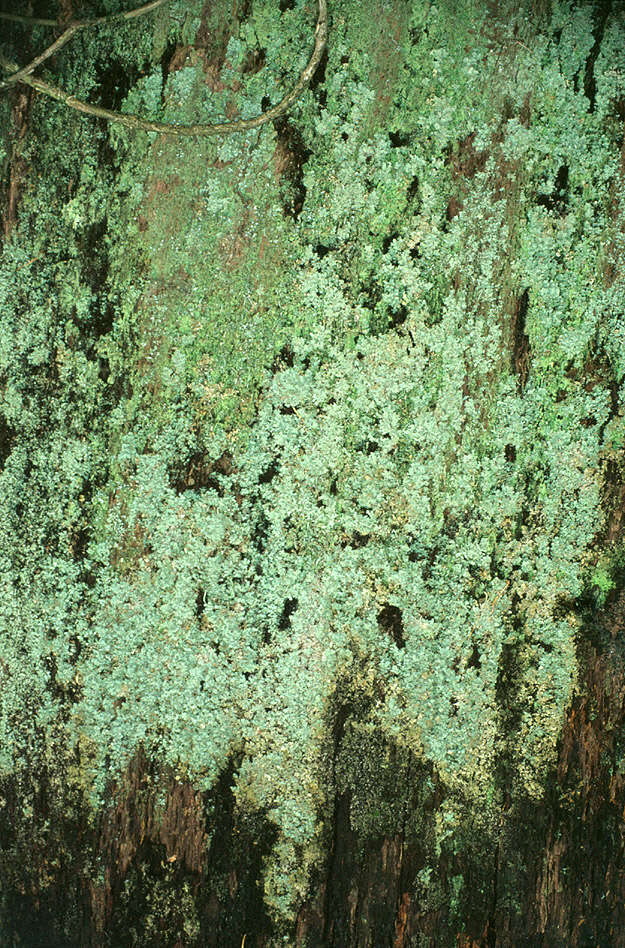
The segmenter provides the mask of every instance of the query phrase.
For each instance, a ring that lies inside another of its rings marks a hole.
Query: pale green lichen
[[[360,4],[336,0],[324,80],[300,100],[284,127],[214,142],[172,142],[94,125],[58,106],[36,101],[23,155],[41,173],[25,178],[17,226],[1,252],[0,366],[7,449],[1,474],[2,769],[8,775],[43,755],[80,750],[83,765],[70,771],[96,806],[140,743],[209,790],[236,752],[242,756],[234,790],[239,808],[265,812],[279,834],[262,870],[266,907],[285,932],[306,895],[312,869],[323,865],[328,817],[337,794],[351,787],[353,827],[364,837],[392,832],[404,800],[389,791],[408,759],[430,768],[449,796],[426,843],[432,860],[418,877],[426,889],[438,854],[456,838],[464,811],[487,833],[497,801],[497,769],[504,755],[518,793],[539,799],[577,676],[575,601],[585,589],[601,515],[602,458],[623,441],[611,405],[610,384],[621,394],[625,367],[622,275],[603,279],[598,264],[621,239],[614,224],[611,190],[619,168],[613,103],[622,93],[622,19],[613,16],[595,65],[597,107],[592,113],[577,76],[593,43],[591,10],[557,3],[550,30],[562,29],[557,52],[549,30],[529,41],[523,19],[499,22],[493,39],[483,4]],[[66,49],[58,68],[82,95],[97,89],[96,64],[115,54],[123,70],[149,68],[134,79],[121,107],[171,119],[208,122],[230,109],[253,114],[300,70],[311,22],[306,3],[279,14],[277,0],[257,0],[216,66],[209,48],[166,77],[152,59],[171,37],[189,43],[198,25],[200,3],[183,19],[180,3],[165,17]],[[334,721],[346,693],[360,710],[348,718],[340,747],[332,746]],[[285,210],[285,175],[294,174],[305,191],[301,213]],[[612,582],[600,561],[589,582],[606,596]],[[254,73],[245,66],[258,44],[267,64]],[[462,904],[463,878],[455,876],[447,896]],[[550,196],[565,165],[567,194]],[[374,52],[383,39],[396,63],[388,61]],[[189,939],[197,936],[189,891]],[[511,350],[525,344],[526,368]]]

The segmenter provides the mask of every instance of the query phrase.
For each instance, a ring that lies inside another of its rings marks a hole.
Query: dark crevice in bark
[[[3,469],[6,462],[11,453],[13,446],[16,433],[15,429],[9,425],[4,415],[0,415],[0,471]]]
[[[277,137],[276,149],[274,155],[274,166],[276,174],[281,180],[282,201],[284,214],[294,220],[299,218],[306,199],[306,190],[303,173],[304,167],[312,153],[311,149],[306,147],[302,136],[298,128],[284,116],[273,122]]]
[[[316,95],[319,103],[320,108],[325,108],[327,100],[327,91],[325,86],[326,72],[328,61],[328,52],[326,47],[323,52],[319,65],[315,73],[310,82],[309,87]]]
[[[349,825],[349,799],[346,793],[340,794],[336,791],[338,758],[347,720],[353,711],[352,704],[341,704],[338,708],[333,728],[330,785],[335,790],[335,797],[331,828],[330,851],[325,892],[323,944],[329,946],[333,944],[335,923],[336,903],[344,877],[342,873],[342,853],[345,835],[351,832]]]
[[[514,304],[511,326],[512,347],[511,362],[511,369],[518,378],[518,388],[520,395],[524,391],[530,371],[531,359],[531,348],[528,336],[526,332],[526,320],[529,303],[529,292],[526,288],[517,298]]]
[[[162,78],[161,99],[161,103],[164,104],[165,100],[166,87],[168,78],[170,73],[176,66],[176,58],[180,53],[181,46],[173,40],[167,44],[163,53],[160,59],[160,63]]]
[[[110,795],[114,802],[103,817],[99,831],[98,850],[109,868],[102,891],[91,895],[92,903],[102,904],[99,926],[103,933],[98,945],[110,948],[131,943],[159,946],[187,943],[185,908],[179,896],[185,884],[193,895],[199,928],[197,943],[210,948],[238,948],[246,931],[262,944],[272,930],[262,899],[262,865],[277,838],[277,829],[262,811],[239,810],[233,790],[242,757],[231,757],[212,789],[205,795],[140,753]]]
[[[596,19],[596,25],[593,31],[594,43],[586,62],[584,74],[584,93],[589,101],[589,112],[594,112],[596,95],[596,82],[594,74],[594,66],[599,54],[607,20],[611,12],[612,4],[612,0],[597,0],[594,11]]]

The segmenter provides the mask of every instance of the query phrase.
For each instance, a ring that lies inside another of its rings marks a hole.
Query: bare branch
[[[14,72],[0,83],[0,90],[15,82],[22,81],[45,61],[61,49],[79,31],[85,28],[103,25],[111,22],[134,19],[163,5],[169,0],[150,0],[150,2],[132,10],[91,19],[71,22],[60,36],[38,56],[25,66]]]
[[[71,25],[62,33],[60,37],[45,50],[28,64],[14,72],[3,80],[0,84],[0,90],[16,82],[23,81],[40,65],[46,60],[53,55],[67,43],[77,31],[80,27],[76,25]]]
[[[141,6],[128,11],[112,14],[110,14],[89,20],[81,21],[80,26],[86,26],[99,25],[120,20],[130,20],[136,18],[154,10],[170,1],[168,0],[149,0],[151,1]]]
[[[149,0],[151,1],[130,11],[116,13],[81,21],[75,21],[75,25],[79,28],[103,24],[109,22],[126,19],[132,19],[142,15],[168,2],[168,0]],[[14,22],[23,24],[27,26],[38,26],[59,27],[64,25],[57,20],[44,18],[29,17],[22,15],[6,13],[0,12],[0,20]]]
[[[327,0],[318,0],[318,17],[315,33],[315,44],[310,60],[292,90],[275,106],[254,118],[225,123],[186,125],[177,125],[145,119],[137,115],[117,112],[89,104],[80,100],[58,87],[25,73],[26,67],[23,71],[0,55],[0,66],[13,72],[13,76],[9,76],[7,82],[21,74],[17,80],[80,112],[134,129],[174,136],[207,137],[255,129],[285,113],[300,96],[311,80],[321,60],[327,41]],[[127,14],[114,14],[116,18],[141,15],[136,11],[147,12],[147,7],[153,9],[167,0],[154,0],[154,2]],[[97,21],[85,21],[84,25],[93,25]],[[107,16],[98,22],[111,19]]]
[[[55,27],[59,25],[57,20],[42,18],[37,18],[14,14],[0,12],[0,20],[21,23],[28,26],[44,26]]]

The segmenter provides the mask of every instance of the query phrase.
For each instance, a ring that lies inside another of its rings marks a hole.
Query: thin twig
[[[99,17],[81,21],[76,21],[80,27],[96,25],[121,19],[131,19],[142,15],[160,6],[169,0],[150,0],[150,2],[142,6],[129,11],[110,14]],[[0,12],[0,20],[21,23],[28,26],[38,26],[59,27],[63,25],[59,20],[44,18],[29,17],[27,16]]]
[[[315,43],[312,55],[295,86],[277,105],[255,117],[227,123],[182,125],[152,121],[131,113],[122,113],[89,104],[80,100],[58,87],[30,75],[20,75],[19,81],[80,112],[134,129],[174,136],[207,137],[254,129],[283,115],[299,97],[310,82],[321,60],[327,41],[327,0],[318,0],[319,13],[315,33]],[[19,68],[0,55],[0,66],[16,75]],[[152,9],[166,0],[156,0],[146,6]],[[139,15],[137,10],[123,16]],[[146,13],[146,7],[138,8]],[[9,75],[8,82],[14,77]]]
[[[168,0],[150,0],[150,2],[129,11],[114,13],[91,19],[82,21],[78,21],[80,28],[100,25],[121,20],[128,20],[136,18],[155,9],[170,1]]]
[[[0,84],[0,90],[16,82],[25,80],[34,70],[46,60],[53,55],[68,42],[80,27],[76,25],[71,25],[65,30],[61,36],[39,55],[24,67],[20,68],[4,79]]]
[[[54,27],[58,26],[58,21],[51,19],[30,17],[22,15],[6,13],[0,12],[0,20],[21,23],[30,26],[45,26]]]
[[[39,55],[28,64],[14,72],[0,83],[0,90],[15,82],[22,81],[45,61],[65,46],[78,31],[90,27],[100,26],[111,22],[134,19],[163,5],[169,0],[150,0],[150,2],[132,10],[91,19],[71,22],[59,37]]]

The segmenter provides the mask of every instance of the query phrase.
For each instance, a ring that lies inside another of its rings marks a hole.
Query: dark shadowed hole
[[[506,461],[510,462],[514,462],[516,459],[516,447],[511,444],[505,444],[505,457]]]
[[[377,619],[379,628],[392,638],[398,648],[402,650],[405,646],[405,634],[404,630],[401,610],[396,606],[386,603],[378,614]]]
[[[390,314],[390,324],[391,328],[395,328],[399,326],[404,324],[407,318],[408,314],[408,310],[406,306],[400,306],[399,308]]]
[[[252,542],[259,553],[263,552],[265,548],[268,535],[269,526],[269,522],[262,512],[255,526],[252,537]]]
[[[320,85],[325,84],[327,63],[328,63],[328,57],[327,46],[323,52],[321,59],[309,86],[314,92]],[[325,90],[322,90],[324,95],[325,96]],[[325,97],[323,104],[325,105]]]
[[[395,131],[389,133],[389,137],[392,147],[402,147],[407,146],[410,144],[412,137],[410,133]]]
[[[152,70],[152,64],[147,60],[140,68],[134,64],[110,57],[96,65],[96,87],[99,91],[99,104],[118,112],[130,90],[136,83],[139,77]]]
[[[279,469],[279,466],[277,462],[272,462],[260,475],[258,481],[259,484],[266,484],[270,483],[277,474]]]
[[[355,450],[363,452],[370,455],[380,448],[378,442],[374,441],[365,440],[360,442],[355,445]]]
[[[409,185],[407,191],[406,197],[408,202],[410,203],[415,200],[418,195],[419,191],[419,178],[416,176],[414,176]]]
[[[562,165],[558,170],[552,191],[548,194],[542,193],[538,194],[536,201],[537,205],[544,207],[549,211],[560,215],[564,213],[568,204],[569,182],[569,171],[567,165]]]
[[[330,252],[330,248],[327,246],[322,244],[318,244],[314,247],[314,251],[317,256],[322,259]]]
[[[200,489],[209,488],[215,490],[219,496],[223,496],[224,491],[219,476],[223,477],[231,475],[234,469],[232,455],[226,450],[217,460],[209,461],[203,451],[196,451],[185,461],[172,466],[169,473],[170,486],[179,494],[190,489]]]
[[[481,668],[481,664],[480,653],[477,645],[474,644],[471,655],[467,663],[467,668],[474,668],[479,671]]]
[[[195,609],[195,614],[197,619],[200,621],[204,612],[204,592],[202,588],[199,588],[196,596]]]
[[[294,354],[291,346],[287,343],[282,348],[278,354],[274,358],[271,368],[272,375],[286,367],[293,367],[294,361]]]
[[[355,531],[349,538],[342,541],[340,546],[344,549],[349,546],[353,549],[358,549],[367,545],[370,539],[370,534],[363,534],[358,531]]]
[[[395,231],[385,237],[383,241],[382,248],[384,253],[387,253],[391,245],[394,240],[398,239],[399,234]]]
[[[278,629],[281,631],[285,631],[291,627],[291,617],[298,607],[298,598],[287,598],[284,603],[283,609],[278,622]]]

